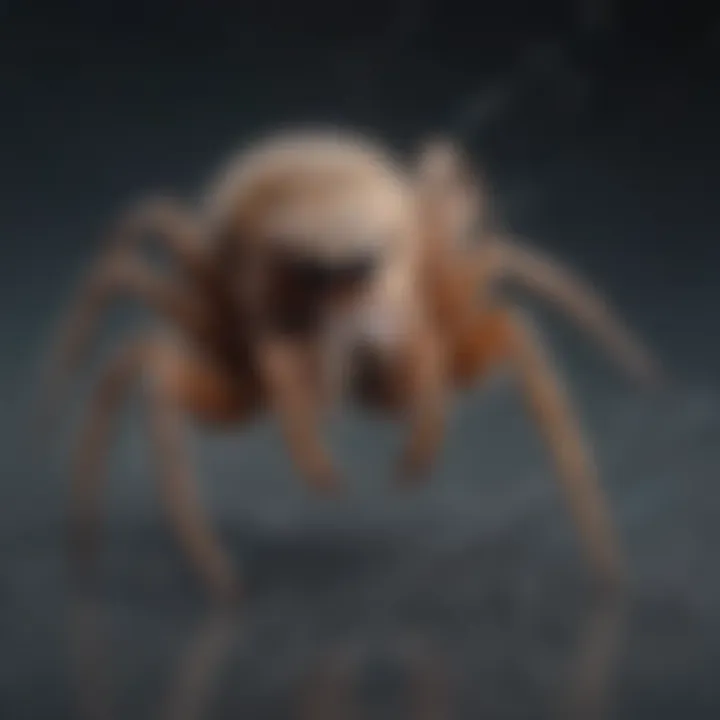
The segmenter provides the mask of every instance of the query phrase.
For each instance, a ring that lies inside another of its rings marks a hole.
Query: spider
[[[483,211],[477,182],[453,146],[443,141],[427,144],[415,169],[395,162],[385,150],[348,134],[288,134],[252,146],[230,162],[197,211],[168,198],[147,201],[124,217],[84,283],[63,328],[53,361],[48,402],[57,401],[105,308],[119,295],[138,299],[168,321],[175,334],[152,331],[120,347],[100,376],[81,432],[72,487],[72,524],[87,549],[98,525],[97,509],[113,422],[129,390],[142,380],[151,434],[160,465],[158,479],[163,504],[181,545],[212,594],[221,598],[235,597],[240,587],[231,562],[201,508],[183,443],[182,422],[185,417],[216,426],[240,427],[270,410],[278,419],[291,452],[303,476],[316,491],[335,491],[340,480],[316,430],[325,408],[334,406],[343,392],[364,407],[410,418],[410,434],[401,463],[401,480],[408,484],[426,476],[442,437],[444,409],[451,393],[463,390],[505,365],[515,369],[532,413],[555,458],[560,481],[592,566],[602,578],[615,582],[622,577],[622,560],[594,469],[560,383],[530,323],[496,289],[496,281],[511,277],[550,297],[603,341],[615,356],[644,377],[652,375],[653,361],[597,294],[553,260],[478,227]],[[176,272],[162,277],[137,252],[149,237],[162,244]],[[462,243],[476,233],[481,243]]]

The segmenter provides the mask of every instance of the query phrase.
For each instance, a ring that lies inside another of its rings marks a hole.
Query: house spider
[[[97,529],[99,496],[113,422],[129,390],[142,380],[153,442],[159,461],[158,483],[165,511],[183,549],[213,594],[226,599],[239,588],[231,562],[212,530],[199,501],[181,433],[185,416],[210,425],[239,427],[269,410],[277,417],[294,460],[304,478],[317,491],[337,491],[341,483],[316,430],[323,412],[346,394],[365,407],[410,418],[410,433],[401,462],[403,483],[415,482],[431,464],[442,438],[444,408],[452,391],[462,390],[503,365],[514,368],[534,418],[554,456],[561,485],[593,568],[603,579],[617,581],[623,566],[592,463],[558,380],[528,321],[494,290],[498,279],[514,278],[551,298],[602,340],[617,359],[646,376],[653,370],[649,357],[594,292],[557,263],[486,232],[478,245],[461,242],[477,231],[482,209],[475,181],[456,152],[446,143],[427,144],[415,169],[396,164],[383,150],[348,135],[318,132],[314,134],[291,133],[257,144],[232,161],[198,211],[166,198],[145,203],[122,220],[75,301],[56,347],[48,397],[56,403],[105,308],[120,295],[139,300],[169,322],[176,335],[152,332],[121,346],[99,379],[81,432],[72,489],[73,527],[87,550]],[[138,256],[142,241],[152,238],[164,248],[174,272],[160,275]]]

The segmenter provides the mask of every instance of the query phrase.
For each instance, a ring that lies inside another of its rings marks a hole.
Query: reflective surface
[[[70,603],[67,632],[70,715],[89,720],[133,716],[185,719],[249,716],[311,719],[372,717],[434,719],[476,717],[478,712],[496,717],[601,718],[615,716],[618,662],[624,658],[627,603],[622,597],[576,597],[559,613],[559,608],[533,608],[543,597],[507,597],[504,611],[482,592],[475,612],[468,613],[441,598],[437,590],[411,581],[408,585],[378,589],[381,595],[350,585],[336,592],[306,595],[302,608],[291,608],[277,596],[249,601],[244,608],[170,617],[161,611],[114,605],[88,595],[76,595]],[[352,595],[366,595],[363,606],[351,611]]]

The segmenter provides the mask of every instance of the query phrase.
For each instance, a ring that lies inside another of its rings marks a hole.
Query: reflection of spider
[[[512,699],[527,702],[527,696],[506,698],[502,684],[496,687],[477,667],[492,672],[493,664],[488,662],[489,647],[483,642],[470,643],[471,657],[425,627],[363,626],[330,641],[312,645],[302,656],[304,666],[297,668],[296,646],[285,645],[290,654],[277,658],[277,666],[301,671],[284,716],[299,720],[361,719],[370,716],[368,704],[376,710],[375,717],[386,715],[387,697],[367,687],[367,674],[374,668],[384,668],[395,692],[391,707],[401,706],[412,720],[458,717],[460,707],[495,707]],[[220,683],[229,676],[228,665],[250,660],[263,648],[268,617],[258,614],[214,608],[193,629],[171,669],[152,716],[170,720],[207,717],[212,706],[218,716],[228,715],[217,708],[234,706],[244,689],[242,681],[230,703]],[[597,597],[574,616],[579,622],[568,658],[561,657],[557,676],[554,661],[543,668],[550,702],[558,710],[552,714],[579,720],[598,720],[609,716],[614,700],[617,662],[625,640],[628,606],[622,594]],[[79,719],[118,718],[116,690],[124,678],[112,652],[117,646],[108,642],[114,628],[107,625],[107,609],[94,598],[81,595],[72,601],[68,631],[72,646],[70,672]],[[513,628],[505,628],[511,648],[519,639],[525,649],[534,650],[532,640],[527,646]],[[542,708],[545,682],[532,692],[532,701]],[[147,638],[141,639],[142,656],[147,657]],[[482,622],[475,630],[484,637]],[[144,667],[147,682],[153,678]],[[269,627],[276,629],[276,618]]]
[[[441,656],[423,636],[395,631],[384,636],[380,642],[366,637],[362,642],[339,644],[323,654],[303,685],[299,700],[299,717],[303,720],[329,720],[333,718],[368,717],[369,713],[361,693],[363,677],[374,665],[394,669],[400,677],[399,694],[407,716],[413,718],[435,718],[439,720],[451,717],[452,694],[450,676],[446,658]]]
[[[223,596],[235,588],[233,568],[203,515],[185,456],[180,424],[184,415],[212,424],[242,425],[269,407],[277,414],[294,458],[314,488],[328,491],[339,487],[332,465],[315,431],[320,407],[346,387],[360,403],[383,411],[411,413],[412,431],[404,457],[404,470],[417,471],[430,465],[441,437],[444,390],[461,389],[501,365],[511,365],[517,372],[532,411],[555,456],[562,485],[595,568],[606,577],[617,579],[619,560],[603,499],[574,421],[550,365],[526,320],[492,293],[492,281],[510,275],[548,295],[594,331],[619,358],[647,375],[651,362],[590,290],[555,264],[506,241],[488,237],[477,247],[460,243],[477,224],[479,208],[472,180],[446,146],[430,146],[416,173],[402,169],[374,148],[341,137],[321,135],[272,141],[242,156],[211,195],[202,213],[193,214],[171,201],[156,201],[131,214],[92,273],[69,320],[53,369],[58,383],[75,363],[104,307],[118,294],[139,298],[179,329],[179,341],[155,332],[120,348],[98,384],[81,438],[74,488],[74,512],[83,529],[94,527],[101,471],[109,444],[111,424],[129,388],[143,379],[154,441],[161,465],[158,479],[164,504],[182,545],[212,590]],[[162,243],[178,273],[163,279],[136,256],[135,247],[149,232]]]

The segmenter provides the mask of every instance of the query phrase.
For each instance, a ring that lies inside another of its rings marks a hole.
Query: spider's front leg
[[[410,422],[410,433],[401,456],[399,483],[405,486],[414,485],[425,479],[438,453],[443,437],[447,399],[446,367],[441,337],[429,322],[422,321],[415,324],[406,337],[401,347],[396,370],[403,386]]]
[[[546,442],[555,462],[559,483],[590,562],[597,576],[605,586],[614,587],[622,585],[625,578],[624,561],[602,489],[596,468],[569,401],[558,376],[533,326],[518,314],[508,316],[508,357],[517,374],[523,395],[530,412]]]
[[[478,313],[475,322],[469,325],[457,348],[452,369],[456,387],[461,387],[504,366],[512,367],[520,384],[522,395],[534,420],[546,443],[555,463],[558,480],[586,553],[595,573],[608,586],[620,585],[624,577],[624,563],[594,463],[574,413],[558,376],[531,323],[518,313],[499,309],[492,312]]]
[[[304,342],[271,335],[258,341],[257,355],[258,367],[268,395],[270,405],[279,421],[284,436],[294,460],[305,480],[312,489],[324,493],[336,493],[341,487],[340,476],[320,436],[319,423],[323,397],[313,367],[314,353]]]

